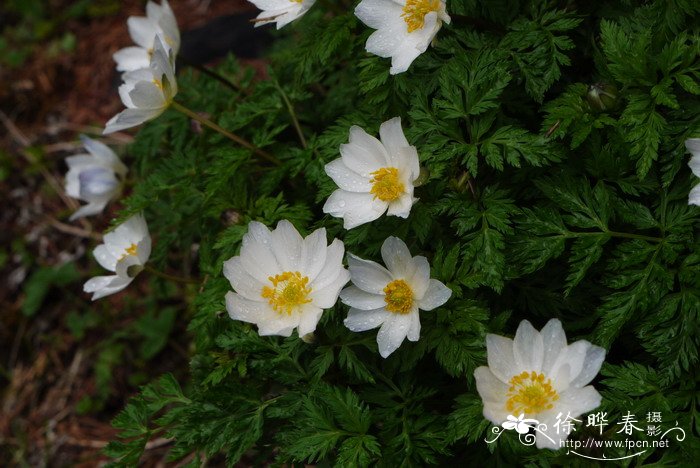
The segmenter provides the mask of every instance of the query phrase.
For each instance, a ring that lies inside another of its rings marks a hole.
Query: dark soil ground
[[[144,1],[124,0],[118,12],[108,17],[70,19],[63,27],[77,38],[74,52],[52,57],[40,45],[20,69],[0,69],[0,279],[0,390],[0,466],[99,466],[106,461],[101,449],[116,435],[109,422],[141,385],[153,376],[170,371],[183,381],[188,373],[188,342],[184,342],[186,323],[179,317],[167,343],[157,355],[146,360],[133,358],[130,338],[115,335],[117,330],[131,330],[137,317],[129,312],[133,306],[118,294],[93,305],[80,286],[95,268],[90,252],[110,219],[110,212],[72,224],[66,220],[78,204],[63,194],[64,157],[81,150],[77,134],[100,135],[103,123],[122,108],[116,90],[119,80],[110,55],[131,42],[126,27],[127,16],[144,14]],[[215,18],[251,10],[251,5],[243,0],[170,0],[182,32],[210,24]],[[76,278],[58,278],[30,317],[28,280],[39,271],[71,263],[77,266]],[[170,440],[156,437],[146,448],[142,466],[181,466],[164,461]],[[131,135],[119,133],[102,141],[117,147],[131,142]],[[74,0],[49,1],[54,10],[70,6]],[[147,283],[136,281],[132,287],[145,289]],[[118,350],[109,361],[112,348]]]

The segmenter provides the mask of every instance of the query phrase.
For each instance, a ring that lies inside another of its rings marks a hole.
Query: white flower
[[[123,103],[128,108],[108,121],[102,134],[107,134],[137,126],[158,116],[165,111],[172,101],[178,90],[174,71],[173,56],[168,53],[159,35],[155,40],[154,50],[148,67],[125,73],[121,76],[124,82],[118,90]]]
[[[693,138],[685,141],[686,148],[692,155],[688,164],[695,176],[700,178],[700,138]],[[689,196],[688,204],[700,206],[700,184],[697,185],[690,191]]]
[[[104,235],[104,243],[95,248],[93,255],[101,266],[116,274],[109,276],[100,276],[92,278],[86,282],[83,288],[85,292],[94,293],[91,300],[95,300],[122,290],[130,284],[148,260],[151,252],[151,240],[146,222],[142,214],[133,216],[110,232]]]
[[[568,417],[575,418],[598,407],[601,402],[601,396],[589,383],[598,372],[604,360],[605,350],[584,340],[578,341],[568,346],[565,333],[559,320],[551,319],[539,333],[527,320],[523,320],[518,327],[514,340],[489,333],[486,338],[488,361],[488,367],[478,367],[474,373],[478,392],[484,404],[483,416],[497,426],[513,419],[508,416],[519,415],[535,419],[547,427],[536,434],[536,447],[559,450],[561,441],[569,437],[563,426],[555,427],[557,418],[562,422]]]
[[[149,66],[152,52],[153,54],[155,37],[159,34],[164,40],[166,45],[173,51],[173,56],[178,54],[180,46],[180,34],[175,16],[167,0],[162,0],[162,6],[150,1],[146,5],[147,17],[141,17],[133,16],[128,18],[127,23],[130,35],[137,46],[127,47],[118,51],[113,55],[118,71],[132,71]]]
[[[376,219],[386,212],[390,215],[407,218],[413,205],[418,199],[413,197],[414,183],[420,173],[418,153],[415,147],[409,145],[402,131],[400,118],[396,117],[383,123],[379,130],[381,142],[356,125],[350,128],[349,143],[340,146],[341,157],[324,166],[326,172],[340,188],[331,194],[323,208],[324,212],[344,219],[344,228],[349,229]]]
[[[367,39],[366,50],[383,58],[392,57],[392,65],[389,74],[395,74],[405,72],[416,58],[425,51],[436,35],[444,22],[449,24],[451,19],[446,10],[445,0],[362,0],[355,10],[355,15],[368,26],[377,30]]]
[[[255,27],[270,23],[275,22],[278,30],[289,23],[302,16],[313,6],[316,0],[248,0],[263,11],[259,14],[255,21]]]
[[[406,337],[411,341],[419,340],[421,326],[419,316],[419,310],[430,311],[444,304],[451,295],[452,291],[439,281],[430,278],[430,267],[426,258],[421,256],[412,257],[405,243],[400,238],[388,237],[382,245],[381,252],[386,268],[372,261],[364,260],[349,254],[348,261],[351,278],[353,285],[343,290],[340,295],[342,302],[351,307],[344,324],[353,332],[361,332],[381,326],[377,336],[378,349],[382,357],[386,358],[398,348]]]
[[[279,222],[276,229],[271,231],[260,222],[251,222],[243,239],[239,257],[235,256],[224,263],[224,274],[236,292],[226,293],[226,307],[232,319],[257,324],[259,335],[273,335],[290,336],[294,328],[298,328],[298,335],[302,337],[314,331],[324,309],[333,307],[337,300],[340,289],[349,281],[349,274],[343,266],[344,243],[336,239],[328,246],[325,229],[318,229],[303,239],[289,221],[284,220]]]
[[[101,142],[82,136],[83,145],[89,154],[81,154],[65,158],[69,169],[66,175],[65,187],[66,192],[69,196],[88,202],[70,217],[71,221],[81,217],[93,215],[101,212],[109,201],[119,195],[121,191],[122,181],[128,171],[126,167],[112,150]]]

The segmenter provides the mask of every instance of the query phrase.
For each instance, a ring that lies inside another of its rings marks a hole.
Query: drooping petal
[[[104,276],[93,277],[84,284],[83,291],[89,293],[94,293],[91,299],[93,301],[112,294],[119,292],[127,287],[133,279],[131,278],[123,278],[116,275]]]
[[[384,321],[377,335],[377,341],[380,354],[383,358],[387,358],[391,354],[399,347],[407,335],[410,324],[410,317],[406,314],[391,314],[391,316]]]
[[[103,131],[103,135],[109,134],[137,126],[156,117],[162,113],[164,109],[126,109],[108,121],[104,130]]]

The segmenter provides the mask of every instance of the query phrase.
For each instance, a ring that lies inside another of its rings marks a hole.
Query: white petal
[[[241,264],[240,257],[234,257],[224,262],[223,269],[224,276],[229,280],[234,290],[239,294],[247,299],[258,302],[266,302],[261,294],[262,290],[265,285],[247,273]]]
[[[418,303],[420,310],[430,311],[446,303],[449,299],[451,297],[452,291],[439,281],[434,279],[430,279],[428,288],[423,297]]]
[[[314,332],[323,312],[323,309],[311,305],[307,305],[301,310],[298,328],[298,335],[301,337],[310,333]]]
[[[386,150],[379,140],[370,135],[361,128],[357,126],[351,126],[349,133],[349,143],[340,146],[340,150],[342,161],[348,168],[365,177],[370,177],[371,173],[379,169],[389,165],[389,158]]]
[[[299,318],[297,314],[280,314],[274,311],[267,303],[261,302],[250,301],[237,294],[229,291],[226,295],[226,307],[231,319],[257,324],[260,336],[275,335],[290,336],[293,328],[297,326]]]
[[[567,345],[566,336],[561,323],[558,319],[550,319],[542,329],[540,333],[543,343],[543,355],[542,372],[546,375],[550,376],[553,365],[561,355]]]
[[[385,295],[366,292],[354,286],[347,287],[340,293],[340,297],[343,303],[351,307],[362,310],[373,310],[383,308],[386,304],[385,299]]]
[[[379,29],[402,14],[402,6],[397,2],[382,0],[362,0],[355,9],[354,13],[360,20],[368,26],[374,29]]]
[[[85,283],[83,288],[84,292],[93,293],[92,299],[93,301],[118,292],[126,288],[131,283],[132,279],[130,278],[122,278],[116,275],[111,276],[105,276],[93,277]]]
[[[402,129],[400,117],[395,117],[381,124],[379,131],[381,143],[385,146],[389,154],[393,156],[400,149],[410,146],[406,138]]]
[[[146,49],[149,49],[153,47],[153,41],[155,36],[158,31],[152,21],[145,17],[135,17],[133,16],[128,18],[127,23],[129,32],[133,40],[137,45]]]
[[[560,394],[558,404],[565,417],[567,412],[571,412],[571,417],[576,417],[593,410],[600,406],[602,399],[601,395],[591,385],[580,388],[570,388],[566,391]]]
[[[331,177],[338,187],[343,190],[351,192],[369,193],[372,187],[369,177],[364,177],[347,167],[343,162],[341,158],[340,158],[328,163],[325,167],[325,171],[328,176]]]
[[[512,377],[524,369],[518,369],[515,365],[513,350],[513,340],[498,335],[488,334],[486,338],[488,366],[493,374],[504,383],[508,383]]]
[[[692,138],[686,140],[685,143],[686,148],[692,155],[692,156],[689,162],[689,165],[693,173],[696,177],[700,177],[700,138]]]
[[[572,375],[573,379],[570,384],[573,387],[582,387],[588,384],[598,373],[604,361],[606,352],[605,349],[597,346],[591,345],[588,349],[585,357],[583,367],[578,375]]]
[[[353,284],[362,290],[371,293],[384,295],[383,289],[387,286],[386,285],[394,279],[389,272],[383,267],[377,263],[372,261],[362,259],[351,254],[348,254],[348,260],[349,270]]]
[[[82,206],[72,214],[69,218],[70,222],[75,220],[83,217],[95,215],[101,213],[104,209],[107,203],[106,201],[104,202],[93,202],[86,205]]]
[[[344,219],[344,229],[351,229],[360,225],[376,220],[386,211],[388,204],[380,200],[369,193],[359,193],[349,192],[339,189],[332,193],[324,205],[323,212]]]
[[[536,432],[536,447],[539,449],[544,449],[559,450],[562,446],[562,442],[566,440],[570,434],[567,434],[560,424],[559,429],[555,426],[557,413],[551,411],[544,417],[538,418],[539,422],[546,425],[546,429]],[[559,418],[562,422],[566,417],[566,413]]]
[[[407,334],[407,339],[414,342],[419,340],[421,328],[420,317],[418,310],[415,308],[408,314],[410,318],[410,323]]]
[[[361,332],[379,327],[381,325],[390,317],[391,313],[382,308],[370,310],[361,310],[353,308],[350,309],[348,315],[343,322],[347,328],[354,332]]]
[[[396,200],[392,202],[388,205],[387,215],[400,217],[406,219],[410,214],[411,209],[413,205],[417,200],[413,197],[411,193],[405,193]]]
[[[337,301],[340,292],[350,279],[350,274],[344,269],[340,269],[333,282],[319,289],[312,289],[310,296],[314,305],[323,309],[333,307]]]
[[[417,149],[413,146],[399,148],[392,154],[393,164],[400,168],[402,174],[405,178],[404,182],[410,190],[410,195],[414,194],[412,190],[414,181],[420,176],[420,163]]]
[[[105,135],[140,125],[145,122],[153,119],[162,113],[165,109],[126,109],[108,121],[104,130],[103,131],[103,135]]]
[[[272,248],[278,263],[283,270],[292,272],[299,271],[299,267],[301,262],[301,252],[303,240],[299,233],[290,222],[286,220],[282,220],[278,224],[276,229],[271,233],[272,241]]]
[[[490,367],[482,366],[475,369],[474,374],[477,390],[481,398],[484,403],[494,403],[499,404],[505,407],[506,396],[508,391],[509,386],[494,375],[489,368]],[[501,421],[490,419],[494,424],[500,424]]]
[[[415,270],[411,254],[406,244],[398,237],[390,236],[383,242],[381,249],[381,255],[385,265],[394,278],[406,278],[412,276]]]
[[[326,254],[325,264],[314,280],[309,283],[309,286],[314,290],[320,290],[325,288],[335,282],[340,280],[337,278],[345,271],[342,262],[345,251],[343,242],[337,239],[334,239],[330,246],[327,247]]]
[[[413,291],[414,297],[419,301],[423,299],[430,284],[430,267],[426,258],[422,256],[417,256],[412,259],[411,264],[407,269],[410,276],[406,278]]]
[[[163,95],[163,91],[153,82],[143,81],[136,83],[135,87],[128,93],[133,103],[137,108],[150,109],[155,109],[165,107],[166,103]]]
[[[688,203],[689,205],[693,205],[700,206],[700,184],[694,187],[689,193],[689,199]]]
[[[110,271],[114,272],[116,267],[117,259],[109,250],[103,243],[93,250],[93,256],[102,267]]]
[[[303,275],[308,277],[311,283],[313,282],[325,265],[327,253],[327,241],[325,228],[321,228],[313,232],[303,240],[300,257],[301,259],[299,269]]]
[[[383,358],[387,358],[391,354],[399,347],[407,335],[410,323],[410,319],[409,315],[399,314],[391,314],[391,316],[384,321],[378,333],[377,338],[378,347],[380,354]]]
[[[123,48],[114,53],[113,58],[117,65],[116,69],[119,71],[131,71],[147,67],[149,66],[150,58],[147,49],[140,47],[131,47]]]
[[[538,373],[541,371],[543,359],[543,341],[541,335],[532,325],[529,321],[523,319],[520,323],[515,336],[513,344],[513,349],[516,366],[520,369],[532,372],[533,371]]]

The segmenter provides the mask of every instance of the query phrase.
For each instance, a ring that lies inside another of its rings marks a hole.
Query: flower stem
[[[171,105],[174,109],[182,113],[230,139],[240,145],[252,151],[257,155],[278,166],[282,164],[278,159],[269,153],[258,148],[246,140],[224,129],[212,121],[183,106],[177,102],[173,101]]]
[[[303,148],[307,149],[308,146],[299,122],[294,109],[288,97],[282,88],[276,80],[274,80],[275,86],[280,93],[284,101],[289,113],[298,136]]]
[[[183,62],[181,63],[201,72],[202,73],[216,80],[235,91],[245,93],[246,91],[239,84],[232,81],[226,78],[220,74],[209,68],[203,65],[194,63],[183,59],[181,56],[177,58]]]
[[[200,283],[196,280],[188,278],[184,278],[172,275],[159,271],[155,269],[149,265],[145,265],[144,270],[156,276],[172,281],[184,284],[196,284]]]

